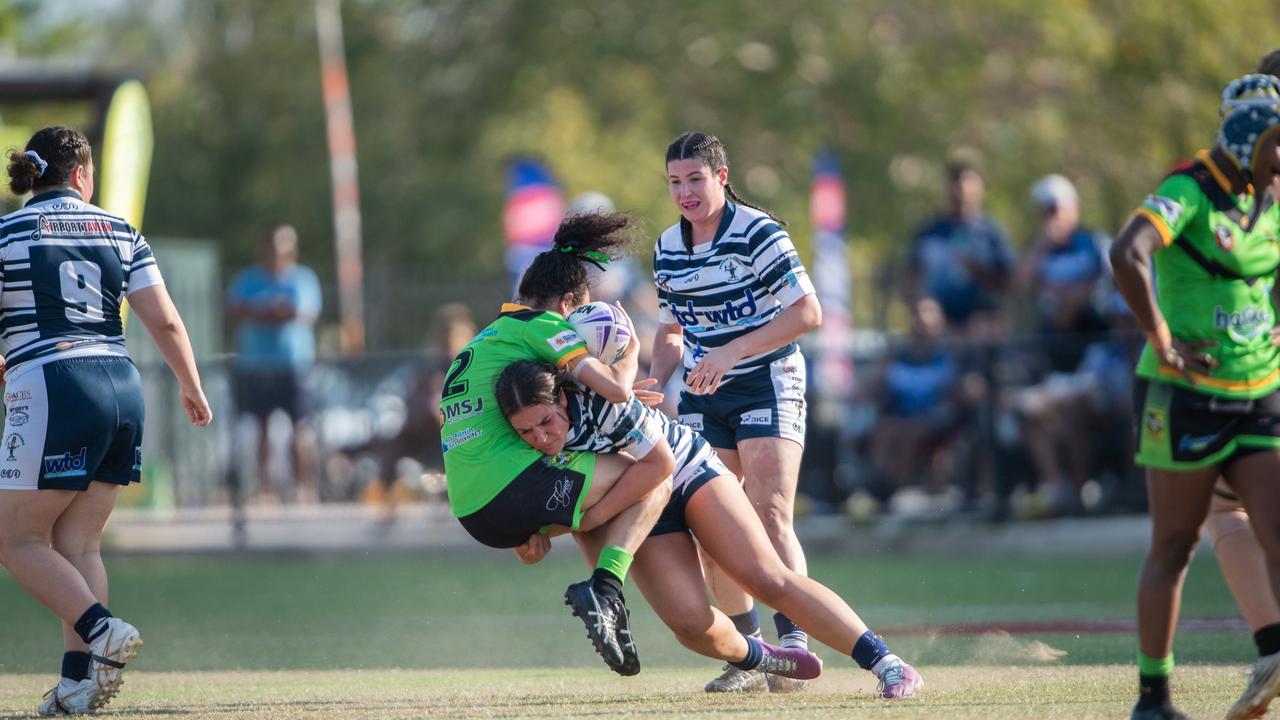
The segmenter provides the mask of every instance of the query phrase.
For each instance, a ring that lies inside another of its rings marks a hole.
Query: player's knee
[[[1188,564],[1200,538],[1197,530],[1166,533],[1153,541],[1150,556],[1151,560],[1163,568],[1179,570]]]
[[[1253,530],[1246,515],[1241,511],[1233,510],[1225,511],[1211,511],[1206,519],[1205,530],[1211,546],[1216,548],[1225,540],[1241,533],[1252,533]]]
[[[709,632],[713,619],[710,613],[697,611],[691,608],[687,611],[683,611],[671,618],[663,618],[668,627],[681,643],[689,647],[698,647],[704,644],[709,638]]]

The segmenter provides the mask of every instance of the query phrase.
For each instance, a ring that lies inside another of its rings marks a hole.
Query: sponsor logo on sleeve
[[[704,430],[704,418],[702,413],[696,413],[692,414],[680,414],[679,421],[693,430],[700,432]]]
[[[1180,218],[1184,210],[1182,205],[1171,199],[1162,196],[1154,195],[1149,195],[1144,202],[1144,206],[1160,216],[1168,226],[1172,226],[1176,224]]]
[[[546,340],[554,351],[559,352],[570,346],[582,341],[576,332],[572,330],[565,330]]]
[[[772,425],[772,409],[759,409],[743,413],[740,417],[740,425]]]

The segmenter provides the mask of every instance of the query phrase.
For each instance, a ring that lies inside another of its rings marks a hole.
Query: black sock
[[[747,612],[736,615],[729,616],[735,627],[742,635],[761,638],[761,630],[759,617],[757,609],[754,605]]]
[[[752,670],[758,667],[763,657],[763,642],[749,635],[743,634],[748,644],[748,654],[744,660],[737,662],[730,662],[731,665],[741,670],[746,671]]]
[[[1168,706],[1170,704],[1169,683],[1169,676],[1153,676],[1139,674],[1139,698],[1135,710],[1145,710]]]
[[[600,568],[594,570],[592,577],[592,588],[598,594],[613,597],[620,597],[622,589],[622,581],[610,571]]]
[[[1254,635],[1254,641],[1258,648],[1260,657],[1274,654],[1280,651],[1280,624],[1272,624],[1259,629]]]
[[[88,652],[78,651],[66,651],[63,657],[61,669],[61,677],[76,681],[88,679],[91,656]]]
[[[112,617],[111,613],[99,603],[95,603],[88,609],[83,614],[74,624],[74,629],[85,643],[90,643],[100,632],[90,635],[94,630],[99,621],[103,619]]]

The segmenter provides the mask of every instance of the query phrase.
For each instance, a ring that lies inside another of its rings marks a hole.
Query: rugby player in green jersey
[[[569,586],[564,600],[585,623],[589,638],[606,663],[619,674],[635,674],[640,669],[621,589],[634,554],[653,527],[670,496],[670,472],[675,463],[669,452],[636,462],[624,456],[579,452],[547,457],[525,444],[506,422],[494,399],[494,383],[504,367],[518,360],[542,360],[571,373],[577,381],[617,403],[631,399],[637,370],[637,344],[634,338],[621,359],[608,366],[588,354],[585,343],[564,319],[572,310],[590,301],[587,263],[602,264],[627,240],[632,219],[621,213],[589,213],[568,216],[557,231],[552,249],[538,255],[523,275],[516,294],[522,304],[505,304],[499,317],[468,343],[452,362],[443,383],[441,403],[441,437],[449,499],[453,513],[470,535],[487,546],[517,549],[533,534],[558,529],[597,533],[593,538],[603,546],[593,578]],[[646,483],[627,482],[629,473],[645,477]]]
[[[1246,507],[1264,553],[1273,594],[1280,595],[1280,514],[1271,485],[1280,473],[1280,350],[1272,340],[1277,321],[1271,295],[1280,258],[1280,207],[1275,203],[1280,186],[1280,104],[1253,103],[1232,109],[1222,120],[1215,146],[1166,177],[1119,233],[1111,251],[1116,283],[1149,340],[1136,369],[1135,418],[1138,443],[1135,461],[1146,468],[1152,527],[1151,545],[1138,580],[1139,697],[1131,717],[1137,720],[1167,720],[1187,717],[1172,707],[1167,679],[1173,666],[1172,641],[1178,613],[1182,581],[1207,514],[1216,479],[1221,475]],[[1227,717],[1259,718],[1280,688],[1280,625],[1272,624],[1254,633],[1260,654],[1248,687]]]

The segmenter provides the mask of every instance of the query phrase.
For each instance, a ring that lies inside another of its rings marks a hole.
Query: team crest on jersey
[[[672,274],[665,272],[661,272],[656,275],[655,280],[657,286],[664,291],[669,291],[670,287],[669,283],[672,278]]]
[[[1234,237],[1229,227],[1222,225],[1214,226],[1214,233],[1218,246],[1225,251],[1231,251],[1234,246]]]
[[[1166,417],[1164,411],[1157,409],[1147,409],[1144,423],[1144,427],[1148,435],[1154,439],[1158,439],[1163,437],[1166,427]]]
[[[1149,195],[1144,202],[1145,206],[1156,213],[1165,221],[1166,225],[1171,226],[1176,224],[1180,218],[1184,210],[1182,205],[1171,199],[1156,195]]]
[[[738,272],[741,266],[739,262],[732,258],[727,258],[718,264],[718,269],[725,273],[728,277],[729,282],[739,282]]]

